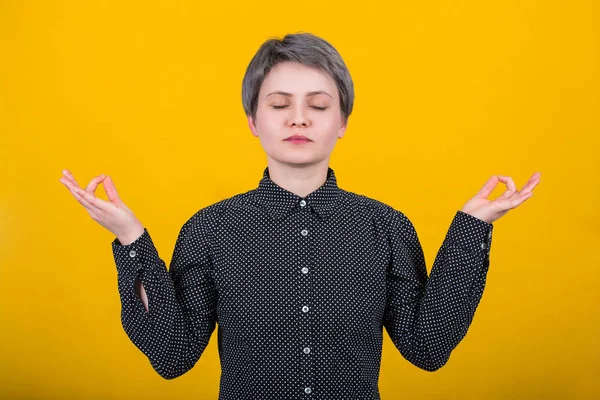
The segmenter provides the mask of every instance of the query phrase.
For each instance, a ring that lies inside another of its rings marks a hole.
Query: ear
[[[248,125],[253,135],[253,136],[258,137],[258,131],[256,127],[255,122],[252,117],[251,115],[247,115],[248,123]]]
[[[339,129],[338,134],[338,139],[340,139],[344,137],[345,132],[347,128],[347,123],[344,123],[342,120],[342,123]]]

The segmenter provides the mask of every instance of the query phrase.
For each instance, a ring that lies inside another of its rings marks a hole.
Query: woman
[[[112,247],[117,268],[124,330],[161,376],[170,380],[190,370],[204,351],[217,323],[221,366],[220,399],[270,399],[307,398],[330,399],[379,399],[378,382],[384,326],[401,355],[418,367],[431,372],[441,368],[466,333],[482,295],[488,268],[493,222],[529,198],[540,179],[537,172],[519,192],[509,176],[492,176],[478,193],[456,212],[429,276],[416,230],[407,216],[382,202],[341,189],[328,162],[337,140],[344,136],[354,99],[353,81],[340,55],[326,40],[304,32],[266,41],[251,60],[243,80],[242,99],[251,133],[259,139],[269,161],[257,188],[223,200],[197,211],[181,228],[168,272],[146,229],[119,197],[111,177],[99,175],[83,191],[68,170],[61,180],[96,221],[116,235]],[[506,193],[492,201],[487,199],[499,181],[507,185]],[[104,184],[109,202],[94,196],[98,184]]]

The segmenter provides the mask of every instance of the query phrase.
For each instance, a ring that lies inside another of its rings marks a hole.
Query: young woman
[[[493,222],[528,199],[540,178],[536,172],[519,192],[509,176],[495,175],[455,214],[429,276],[416,230],[405,214],[371,198],[340,189],[328,161],[338,139],[343,137],[352,110],[354,93],[352,79],[340,55],[327,41],[306,32],[266,41],[251,60],[243,80],[242,99],[251,133],[259,139],[269,161],[257,188],[198,210],[180,229],[169,270],[159,256],[148,231],[119,197],[111,177],[99,175],[83,190],[66,169],[61,181],[95,220],[117,236],[112,244],[118,275],[123,327],[133,343],[146,355],[155,371],[168,380],[190,371],[204,351],[218,322],[218,347],[222,369],[219,399],[379,399],[378,382],[384,326],[401,355],[418,367],[431,372],[441,368],[466,333],[482,295],[488,268]],[[487,199],[499,181],[507,185],[506,193],[492,201]],[[109,202],[94,196],[98,184],[104,184]]]

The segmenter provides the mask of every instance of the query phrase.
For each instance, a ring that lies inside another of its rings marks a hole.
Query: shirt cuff
[[[160,258],[148,231],[144,227],[144,233],[133,242],[127,245],[122,245],[118,238],[115,238],[112,243],[113,254],[118,272],[138,272],[153,264],[160,263]]]
[[[465,249],[473,253],[480,253],[484,255],[489,255],[491,247],[493,225],[462,211],[458,210],[451,224],[446,236],[445,241],[449,244]]]

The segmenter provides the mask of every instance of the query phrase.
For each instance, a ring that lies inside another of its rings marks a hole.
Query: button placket
[[[487,255],[489,256],[491,248],[492,230],[491,228],[488,233],[487,240]]]
[[[305,200],[301,199],[299,202],[301,209],[297,215],[300,226],[298,241],[299,240],[298,253],[303,256],[298,259],[301,274],[298,275],[299,289],[299,304],[302,311],[299,320],[299,342],[300,372],[301,380],[304,386],[304,392],[307,396],[312,393],[312,387],[314,376],[314,363],[312,354],[313,326],[312,328],[313,319],[308,304],[311,304],[312,298],[312,274],[308,274],[309,270],[314,260],[314,238],[312,234],[311,223],[312,216]]]

